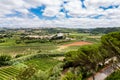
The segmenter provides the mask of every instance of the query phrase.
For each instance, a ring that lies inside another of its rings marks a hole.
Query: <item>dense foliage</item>
[[[8,61],[12,60],[11,59],[11,56],[9,55],[0,55],[0,66],[3,66],[8,65]]]
[[[105,60],[102,59],[104,59],[101,54],[99,50],[99,45],[89,45],[87,46],[83,46],[79,49],[77,50],[79,51],[73,51],[66,53],[66,59],[65,57],[66,66],[65,64],[64,68],[73,67],[80,67],[81,69],[81,71],[84,77],[82,78],[86,78],[85,77],[90,75],[88,74],[93,74],[94,73],[98,70],[99,66],[99,63]]]
[[[114,33],[110,33],[106,35],[105,35],[101,38],[102,46],[107,50],[108,50],[111,55],[114,55],[120,58],[119,56],[120,54],[120,32],[112,32]]]
[[[99,70],[100,66],[104,66],[107,59],[109,59],[115,56],[119,58],[120,59],[119,55],[120,57],[120,32],[112,32],[114,33],[110,33],[105,35],[101,38],[101,42],[102,44],[93,45],[89,45],[80,47],[81,48],[76,51],[71,51],[67,53],[66,52],[65,58],[66,56],[65,60],[65,64],[64,69],[71,67],[75,67],[73,68],[80,67],[81,69],[81,70],[83,78],[87,78],[86,77],[90,75],[88,74],[93,74],[97,71]],[[94,79],[94,76],[93,77]]]

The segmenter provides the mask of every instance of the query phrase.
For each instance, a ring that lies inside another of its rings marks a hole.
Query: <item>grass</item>
[[[31,64],[36,66],[36,68],[44,71],[51,68],[60,62],[60,61],[50,58],[36,58],[38,59],[33,59],[25,62],[26,65],[30,65]]]
[[[69,35],[80,36],[88,36],[90,34],[88,33],[72,33]]]
[[[79,46],[70,46],[68,47],[59,51],[62,53],[62,52],[65,53],[71,51],[75,51],[79,49],[81,47]]]
[[[0,43],[0,46],[15,46],[16,45],[15,40],[14,38],[4,38],[5,42],[4,43]]]
[[[78,39],[75,41],[82,41],[95,42],[99,42],[102,35],[91,35],[88,33],[72,33],[68,36],[70,37]]]
[[[51,43],[35,43],[33,44],[27,44],[23,46],[0,46],[0,54],[8,54],[12,55],[21,54],[25,54],[34,53],[35,52],[36,53],[38,51],[47,52],[51,50],[53,50],[57,48],[55,44]]]

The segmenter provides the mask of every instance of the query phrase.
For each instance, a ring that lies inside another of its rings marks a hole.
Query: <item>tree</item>
[[[101,39],[102,45],[109,53],[110,55],[115,56],[120,60],[120,32],[113,32],[108,34],[107,34],[103,36],[102,37]]]
[[[112,56],[109,57],[117,57],[117,59],[120,63],[120,32],[114,32],[107,34],[101,37],[103,38],[101,38],[102,46],[110,53],[108,54]],[[114,61],[112,62],[114,66],[112,67],[117,66],[119,68],[120,68],[116,63],[116,61]]]
[[[88,45],[86,46],[82,46],[79,50],[75,52],[76,51],[72,51],[68,53],[67,52],[67,56],[66,60],[70,60],[68,62],[72,63],[73,68],[74,67],[81,66],[81,69],[83,69],[83,71],[88,72],[92,72],[93,76],[93,80],[94,78],[94,74],[97,70],[98,68],[98,64],[100,61],[101,63],[103,58],[100,52],[99,51],[99,45]]]

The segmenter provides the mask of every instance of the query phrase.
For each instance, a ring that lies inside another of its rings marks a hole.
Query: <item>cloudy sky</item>
[[[120,25],[120,0],[0,0],[0,27],[39,27],[59,27],[78,28],[86,28],[103,27],[119,27]]]

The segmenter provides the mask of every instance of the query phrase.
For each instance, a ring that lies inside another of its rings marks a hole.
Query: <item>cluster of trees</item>
[[[81,48],[77,50],[79,51],[71,51],[67,53],[66,52],[65,58],[65,62],[64,69],[71,67],[75,68],[74,69],[79,67],[81,69],[78,71],[82,72],[82,76],[84,76],[81,78],[85,78],[90,75],[95,73],[97,71],[102,67],[105,65],[106,60],[111,58],[113,57],[117,57],[119,62],[120,57],[120,32],[112,32],[114,33],[110,33],[105,35],[101,38],[101,44],[97,44],[84,46],[80,47]],[[93,75],[93,80],[94,78],[94,77]],[[66,79],[69,80],[71,79]],[[74,73],[73,71],[72,73]]]
[[[111,33],[110,33],[106,35],[105,35],[101,38],[102,46],[103,47],[109,52],[109,56],[110,54],[113,55],[114,55],[118,57],[118,59],[120,59],[119,55],[120,57],[120,32],[113,32]]]

